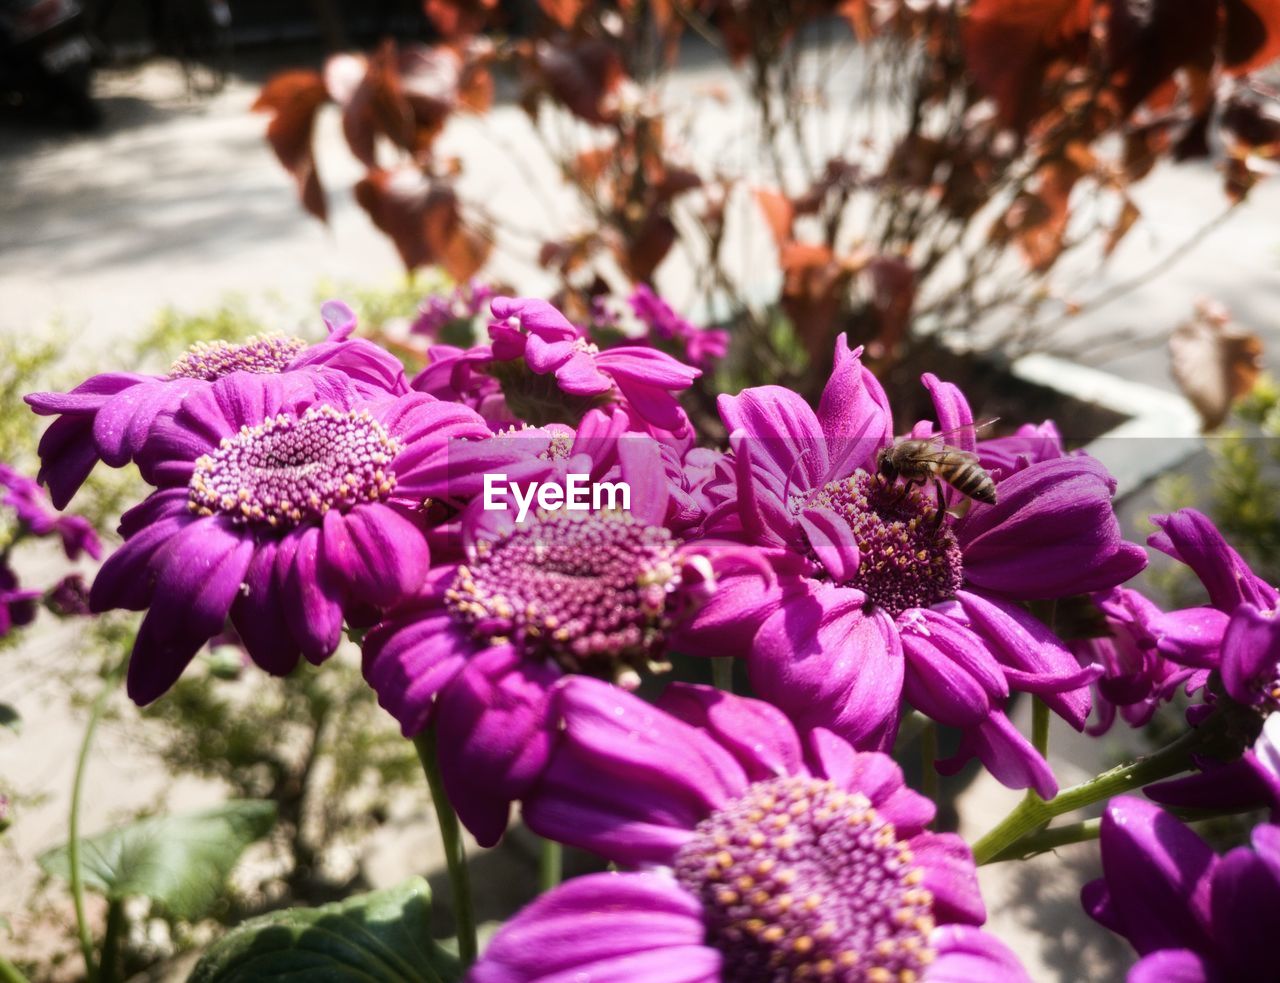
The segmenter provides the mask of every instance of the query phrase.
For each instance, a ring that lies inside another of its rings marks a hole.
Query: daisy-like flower
[[[1239,554],[1229,546],[1208,517],[1193,509],[1184,509],[1169,515],[1151,517],[1160,530],[1149,538],[1150,545],[1188,565],[1201,581],[1209,595],[1210,605],[1168,613],[1162,622],[1160,649],[1170,659],[1192,668],[1219,670],[1226,693],[1239,704],[1256,708],[1264,714],[1280,709],[1280,592],[1257,576]]]
[[[92,610],[148,610],[137,637],[128,671],[128,694],[141,705],[154,700],[173,684],[199,648],[222,630],[228,615],[255,662],[275,675],[290,672],[300,654],[317,663],[338,646],[345,612],[353,605],[385,610],[417,592],[427,574],[430,558],[418,515],[425,501],[446,491],[449,441],[488,437],[488,427],[469,409],[419,394],[372,399],[340,373],[265,375],[236,372],[188,395],[174,413],[161,422],[139,458],[140,469],[158,490],[122,518],[124,545],[103,564],[90,593]]]
[[[630,509],[536,512],[517,523],[515,510],[485,511],[477,499],[461,516],[466,555],[462,563],[434,568],[420,597],[365,636],[363,673],[383,704],[410,737],[435,724],[445,787],[462,820],[483,845],[496,843],[506,826],[510,803],[524,795],[542,769],[553,730],[548,724],[547,691],[565,673],[581,673],[635,686],[642,671],[664,669],[667,634],[707,594],[717,568],[736,562],[739,548],[700,541],[684,543],[665,524],[673,509],[665,478],[661,448],[651,438],[633,433],[618,438],[612,451],[604,440],[577,447],[536,432],[521,447],[532,452],[545,443],[550,453],[536,456],[521,478],[555,482],[559,454],[587,457],[581,446],[592,446],[598,462],[611,456],[618,464],[604,473],[630,485]],[[581,465],[584,474],[598,470],[589,460]]]
[[[98,462],[121,468],[137,457],[161,415],[174,411],[187,395],[203,390],[231,372],[270,374],[323,368],[342,373],[369,395],[408,392],[403,370],[397,359],[370,342],[350,337],[356,326],[355,316],[344,303],[327,302],[321,312],[329,331],[327,341],[312,345],[300,338],[272,334],[253,337],[242,343],[198,342],[175,362],[165,376],[121,372],[97,374],[66,393],[33,393],[24,398],[37,414],[57,417],[42,437],[39,448],[42,465],[37,479],[48,486],[55,506],[64,509]]]
[[[538,900],[501,929],[470,976],[471,983],[523,983],[568,979],[710,983],[746,981],[1025,980],[1026,976],[1008,949],[976,927],[986,919],[971,854],[958,836],[927,832],[934,805],[904,786],[899,767],[884,754],[858,751],[826,730],[800,735],[778,709],[704,687],[673,685],[656,707],[596,680],[573,679],[557,687],[554,709],[562,730],[543,780],[524,803],[525,819],[538,832],[589,850],[640,872],[595,875],[573,880]]]
[[[656,434],[669,433],[684,436],[692,429],[674,394],[687,388],[702,373],[651,347],[623,346],[602,351],[550,303],[539,299],[498,297],[491,300],[490,344],[467,349],[450,349],[432,358],[431,364],[413,382],[414,388],[443,397],[452,392],[501,426],[517,420],[536,425],[557,422],[575,425],[589,409],[620,403],[634,419]]]
[[[1081,897],[1086,911],[1108,929],[1128,939],[1142,959],[1128,972],[1129,983],[1229,983],[1246,980],[1268,980],[1276,978],[1275,940],[1280,930],[1280,827],[1263,823],[1252,830],[1252,847],[1239,847],[1220,857],[1197,834],[1153,804],[1130,796],[1112,800],[1104,814],[1100,839],[1104,878],[1086,885]]]
[[[729,341],[728,332],[722,329],[701,329],[682,317],[661,297],[646,285],[640,283],[626,300],[632,312],[646,327],[649,342],[657,347],[673,346],[689,364],[705,369],[710,367],[727,353]]]
[[[1146,726],[1159,706],[1170,700],[1181,686],[1190,693],[1204,687],[1209,672],[1180,665],[1161,654],[1160,645],[1165,627],[1171,624],[1164,611],[1137,591],[1127,588],[1115,588],[1094,595],[1093,601],[1104,618],[1109,634],[1101,637],[1076,640],[1070,645],[1083,665],[1097,664],[1103,666],[1103,675],[1095,681],[1094,722],[1086,729],[1089,734],[1098,736],[1108,731],[1119,714],[1130,727]]]
[[[0,503],[12,509],[18,521],[31,534],[37,536],[58,535],[68,559],[75,560],[85,553],[96,560],[101,557],[101,546],[99,538],[91,523],[81,516],[57,514],[49,498],[39,483],[6,464],[0,464],[0,488],[4,488],[4,496]]]
[[[878,475],[877,453],[893,441],[885,393],[841,338],[833,370],[816,412],[791,391],[769,385],[720,399],[720,413],[730,434],[733,474],[706,526],[710,534],[735,535],[772,553],[778,582],[765,592],[758,581],[724,582],[681,640],[681,646],[706,655],[747,655],[753,688],[805,726],[827,726],[859,746],[884,749],[895,735],[900,698],[935,720],[965,730],[959,755],[941,766],[952,771],[975,753],[1002,783],[1052,797],[1057,786],[1046,763],[1010,723],[1002,710],[1011,688],[1036,693],[1078,730],[1089,713],[1088,683],[1100,670],[1081,667],[1067,647],[1021,604],[1114,587],[1139,571],[1147,562],[1142,547],[1123,541],[1110,499],[1116,484],[1100,463],[1081,455],[1038,460],[1021,454],[1011,474],[996,468],[997,504],[973,503],[962,519],[940,510],[932,488],[905,488]],[[957,388],[926,374],[942,433],[960,450],[976,451],[970,408]],[[931,433],[927,423],[912,430],[916,438]]]

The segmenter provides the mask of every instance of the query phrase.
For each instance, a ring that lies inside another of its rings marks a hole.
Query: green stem
[[[123,902],[117,898],[109,903],[105,934],[100,956],[99,975],[99,983],[115,983],[119,956],[119,940],[126,927],[126,918]]]
[[[541,846],[540,869],[540,890],[546,892],[556,887],[561,883],[563,876],[563,846],[556,841],[544,839]]]
[[[1049,742],[1050,711],[1048,705],[1040,697],[1034,697],[1032,713],[1032,744],[1042,757],[1047,757]]]
[[[436,811],[449,875],[457,934],[458,954],[465,968],[473,963],[478,951],[475,921],[464,846],[457,817],[444,790],[439,769],[435,733],[433,725],[413,739],[431,792]]]
[[[1201,747],[1208,736],[1206,723],[1200,729],[1188,732],[1166,747],[1150,755],[1109,770],[1086,782],[1063,791],[1052,800],[1045,801],[1036,796],[1028,796],[1003,820],[973,846],[974,858],[979,865],[991,862],[1050,821],[1055,817],[1172,776],[1186,770],[1191,763],[1192,752]]]
[[[920,735],[921,745],[922,789],[923,794],[936,804],[938,800],[939,786],[939,778],[935,765],[938,750],[937,729],[936,724],[930,721],[924,728]]]
[[[78,938],[85,964],[87,981],[94,983],[98,980],[98,969],[95,964],[93,939],[85,913],[84,888],[80,859],[80,814],[84,779],[94,736],[110,697],[118,685],[124,668],[123,664],[107,676],[102,689],[94,702],[80,747],[74,776],[69,819],[68,859],[70,871],[70,886],[75,914]]]
[[[1100,834],[1101,820],[1097,818],[1045,829],[1028,834],[997,855],[990,858],[986,863],[996,863],[1011,860],[1023,860],[1052,850],[1062,846],[1097,839]]]
[[[733,693],[733,685],[734,657],[713,657],[712,662],[712,677],[715,687],[725,692]]]
[[[0,955],[0,983],[30,983],[27,977],[13,964],[2,955]]]

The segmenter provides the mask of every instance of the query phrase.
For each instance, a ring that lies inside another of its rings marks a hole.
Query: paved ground
[[[386,286],[402,277],[394,251],[371,227],[345,190],[361,173],[344,148],[333,116],[322,119],[319,135],[321,172],[334,193],[331,225],[326,229],[299,212],[289,183],[262,142],[263,119],[247,112],[256,90],[252,80],[237,80],[215,99],[188,100],[175,73],[162,68],[102,80],[106,130],[90,138],[26,132],[0,120],[0,332],[31,333],[58,319],[69,327],[76,357],[105,364],[113,343],[134,333],[164,304],[199,311],[234,291],[258,303],[271,294],[287,322],[306,315],[319,278]],[[1230,303],[1241,322],[1265,334],[1275,352],[1280,346],[1280,188],[1276,182],[1166,271],[1166,275],[1074,325],[1071,331],[1097,338],[1137,326],[1172,327],[1205,293]],[[1076,979],[1120,950],[1083,920],[1073,898],[1091,853],[1074,853],[1070,872],[1035,864],[1013,875],[998,868],[983,871],[996,927],[1012,941],[1040,979]],[[70,710],[47,691],[18,694],[29,726],[22,742],[0,741],[0,774],[49,799],[12,831],[14,853],[0,859],[0,912],[12,917],[35,852],[59,840],[73,753],[84,711]],[[1137,196],[1148,220],[1121,248],[1109,273],[1084,285],[1092,291],[1145,272],[1186,239],[1222,203],[1216,176],[1205,167],[1185,167],[1157,173]],[[523,114],[511,106],[498,108],[485,125],[465,121],[446,136],[446,145],[469,159],[471,188],[497,208],[512,208],[531,229],[564,215],[570,203],[532,193],[542,166],[532,154],[518,175],[494,142],[519,147],[531,138]],[[124,809],[160,800],[191,805],[214,794],[210,789],[171,783],[123,750],[129,745],[109,734],[93,770],[86,829],[95,831]],[[425,869],[436,855],[421,826],[416,833],[380,845],[373,863],[375,879],[397,880],[406,869]],[[1111,359],[1108,365],[1129,377],[1167,387],[1164,354],[1158,349]],[[1055,736],[1055,765],[1066,778],[1099,759],[1105,749]],[[24,665],[37,668],[46,658],[66,658],[74,639],[46,633],[23,647]],[[973,833],[988,825],[1014,797],[984,784],[974,796],[981,804]],[[500,258],[499,270],[535,291],[540,285],[517,255]],[[680,83],[694,88],[718,80],[709,70],[694,69]],[[698,152],[713,155],[722,149],[714,138]],[[730,124],[742,121],[732,108],[723,114]]]

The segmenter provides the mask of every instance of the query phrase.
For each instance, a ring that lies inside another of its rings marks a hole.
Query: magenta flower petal
[[[508,647],[499,646],[474,657],[444,688],[437,711],[438,745],[442,780],[459,817],[483,847],[495,845],[507,827],[511,802],[524,796],[545,767],[551,740],[547,719],[549,710],[547,692],[560,674],[557,669],[533,664]]]
[[[1276,590],[1256,576],[1236,551],[1229,546],[1209,518],[1196,510],[1187,508],[1168,515],[1150,517],[1160,530],[1148,538],[1149,544],[1189,566],[1205,586],[1213,606],[1230,614],[1240,603],[1250,603],[1264,609],[1275,608],[1280,597]]]
[[[959,389],[953,384],[941,381],[934,373],[924,373],[921,380],[931,396],[935,407],[940,433],[948,434],[946,444],[971,453],[976,450],[976,437],[972,428],[973,416],[967,401]]]
[[[268,541],[259,544],[244,577],[244,584],[232,607],[230,614],[234,626],[254,662],[268,672],[278,676],[285,676],[294,669],[300,656],[300,650],[289,628],[284,612],[284,601],[276,584],[275,567],[277,544]]]
[[[678,435],[686,434],[689,428],[688,420],[674,395],[668,390],[631,377],[615,376],[615,381],[629,408],[642,419],[654,427]]]
[[[829,467],[829,449],[815,413],[799,395],[779,386],[763,386],[745,390],[737,396],[721,395],[716,402],[722,419],[729,433],[743,430],[757,462],[777,484],[780,490],[788,481],[802,490],[818,486]]]
[[[1199,952],[1211,947],[1210,883],[1219,861],[1211,849],[1194,833],[1156,805],[1128,796],[1112,800],[1103,816],[1101,841],[1105,896],[1095,886],[1093,907],[1109,912],[1109,924],[1123,926],[1119,928],[1142,956],[1159,949],[1191,948]]]
[[[1276,932],[1280,925],[1280,883],[1270,865],[1250,847],[1240,847],[1230,851],[1220,859],[1210,884],[1211,929],[1220,947],[1235,964],[1238,978],[1260,979],[1275,972],[1274,945]]]
[[[1164,949],[1152,953],[1142,959],[1131,968],[1127,976],[1127,983],[1216,983],[1220,978],[1205,958],[1189,949]]]
[[[1058,786],[1051,770],[1040,754],[1012,724],[1004,713],[994,712],[978,725],[966,729],[958,753],[951,758],[937,763],[937,770],[944,775],[955,774],[970,757],[976,756],[999,782],[1009,788],[1032,788],[1043,799],[1051,799],[1057,794]]]
[[[936,958],[925,977],[926,981],[941,983],[1031,983],[1030,978],[1012,952],[995,937],[967,925],[944,925],[934,930],[929,940],[936,953]]]
[[[859,591],[811,582],[804,594],[786,600],[760,628],[749,662],[750,678],[756,691],[785,712],[800,727],[824,726],[862,749],[880,749],[890,743],[897,724],[898,704],[903,682],[903,652],[892,622],[883,613],[864,614],[865,596]]]
[[[596,359],[597,364],[608,372],[620,385],[628,381],[640,383],[662,390],[682,390],[687,388],[702,374],[700,370],[684,364],[671,356],[655,349],[636,346],[621,346],[600,352]]]
[[[718,582],[716,589],[699,609],[692,621],[677,627],[673,635],[673,645],[678,649],[705,656],[746,657],[751,650],[753,641],[759,628],[777,608],[783,593],[777,586],[770,587],[758,574],[739,574],[726,577]]]
[[[828,778],[844,789],[863,793],[881,815],[893,823],[900,836],[910,836],[922,830],[935,818],[936,807],[930,799],[913,791],[904,784],[901,768],[888,756],[880,753],[855,751],[847,741],[822,728],[816,728],[809,733],[807,742],[811,769],[814,773]]]
[[[465,666],[472,650],[468,640],[458,632],[442,605],[433,599],[417,610],[398,616],[375,627],[366,636],[363,647],[363,675],[377,695],[379,703],[399,722],[404,736],[413,737],[422,731],[430,720],[436,694]]]
[[[1036,463],[999,483],[999,503],[993,506],[977,505],[956,527],[965,562],[965,578],[971,584],[1020,600],[1060,597],[1112,587],[1131,578],[1147,565],[1145,553],[1138,545],[1124,541],[1110,501],[1115,482],[1100,463],[1083,456]]]
[[[943,921],[977,926],[986,922],[987,914],[980,894],[972,852],[964,841],[956,834],[921,833],[909,841],[912,852],[925,870],[924,886],[934,894],[935,911]]]
[[[573,340],[579,337],[580,333],[555,306],[542,299],[499,296],[491,300],[490,307],[493,317],[500,321],[515,317],[522,328],[545,341]]]
[[[429,550],[421,531],[413,522],[393,509],[379,505],[361,505],[344,514],[332,509],[324,518],[322,537],[323,562],[337,580],[346,583],[355,599],[377,607],[387,599],[410,596],[422,585],[429,566]]]
[[[570,340],[549,342],[534,334],[527,336],[523,356],[531,369],[538,374],[544,374],[555,371],[568,364],[575,354],[575,341]],[[566,377],[559,380],[563,383],[574,381],[581,374],[583,367],[596,376],[595,382],[603,387],[592,391],[599,392],[606,391],[610,386],[608,378],[595,371],[591,358],[584,352],[578,351],[579,363],[577,372],[571,368]],[[574,389],[565,389],[572,393]]]
[[[198,519],[169,540],[168,546],[155,560],[159,567],[151,607],[140,628],[129,665],[127,687],[130,698],[140,705],[148,704],[170,688],[199,649],[223,627],[253,554],[253,544],[241,538],[221,518]]]
[[[147,527],[136,536],[130,539],[108,558],[98,572],[90,592],[90,611],[100,613],[117,608],[129,610],[144,610],[150,602],[153,588],[153,576],[149,570],[158,553],[195,521],[188,513],[166,518]]]
[[[1280,611],[1273,610],[1263,611],[1248,603],[1242,603],[1231,617],[1222,639],[1221,652],[1221,667],[1223,683],[1232,698],[1246,705],[1252,705],[1264,698],[1274,699],[1273,691],[1280,687],[1276,680],[1277,662],[1280,658]]]
[[[1168,612],[1160,612],[1147,620],[1146,627],[1156,638],[1159,652],[1180,664],[1200,668],[1216,668],[1219,663],[1223,637],[1230,619],[1228,614],[1211,607],[1197,607]]]
[[[948,725],[961,727],[979,724],[1008,696],[1008,688],[999,665],[978,638],[967,628],[932,610],[914,609],[905,613],[900,622],[901,645],[906,661],[903,692],[909,702],[926,715]]]
[[[733,696],[713,687],[678,683],[668,686],[656,703],[659,708],[711,735],[721,747],[733,754],[751,782],[785,774],[804,773],[804,759],[801,745],[793,727],[782,712],[768,703]]]
[[[664,983],[721,983],[721,957],[716,950],[703,944],[702,910],[698,902],[666,876],[644,873],[603,873],[574,879],[539,898],[502,927],[467,977],[468,983],[568,983],[573,980],[589,980],[593,983],[636,983],[655,980]]]
[[[833,444],[831,459],[841,461],[846,473],[851,473],[856,468],[870,469],[875,452],[892,441],[893,423],[886,394],[875,376],[860,363],[861,348],[850,351],[846,336],[841,334],[837,339],[832,372],[820,398],[816,417],[822,430]],[[857,448],[838,448],[840,441],[852,439],[857,442]]]
[[[658,787],[666,798],[695,813],[710,811],[741,792],[748,782],[746,773],[735,757],[708,736],[621,689],[588,677],[570,676],[558,687],[555,703],[563,731],[572,737],[571,746],[582,767],[595,769],[601,776],[625,777],[628,783]],[[778,717],[755,717],[778,724]]]
[[[1016,670],[1013,678],[1006,672],[1011,688],[1036,693],[1077,730],[1082,730],[1091,708],[1091,700],[1088,684],[1094,672],[1083,670],[1069,649],[1041,622],[1015,605],[993,598],[987,598],[962,590],[957,596],[975,631],[986,640],[991,650],[1006,668]]]
[[[819,561],[833,580],[841,583],[850,581],[856,576],[860,561],[860,554],[852,529],[844,518],[830,509],[806,509],[799,517],[798,521]]]
[[[287,623],[304,656],[315,665],[321,663],[336,649],[341,639],[343,612],[339,587],[320,559],[321,530],[312,527],[294,531],[280,541],[277,554],[275,577],[283,599]]]

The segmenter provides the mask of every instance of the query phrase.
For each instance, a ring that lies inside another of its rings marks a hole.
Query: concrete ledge
[[[1016,360],[1011,367],[1011,374],[1019,379],[1110,410],[1127,418],[1123,423],[1091,441],[1085,449],[1106,466],[1117,479],[1117,500],[1131,495],[1164,472],[1184,461],[1203,447],[1199,416],[1183,396],[1044,354],[1032,354]]]

